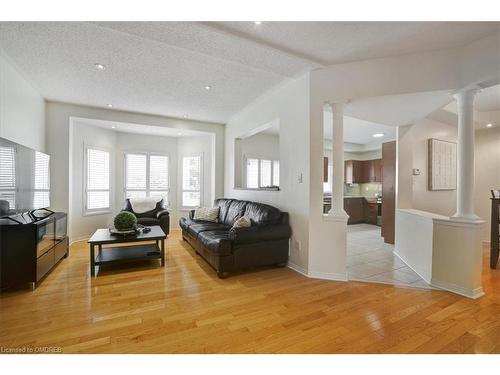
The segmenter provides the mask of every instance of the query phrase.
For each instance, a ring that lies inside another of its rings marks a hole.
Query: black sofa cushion
[[[215,230],[213,231],[204,231],[199,233],[198,237],[198,241],[202,243],[204,247],[215,253],[219,255],[232,255],[232,242],[229,238],[229,232],[226,230]]]
[[[229,226],[232,226],[236,220],[237,220],[244,215],[246,206],[249,202],[246,201],[232,200],[229,207],[226,215],[224,221],[223,219],[222,223]]]
[[[248,217],[251,221],[253,226],[254,225],[260,226],[276,224],[280,223],[281,218],[282,214],[281,211],[274,207],[264,204],[252,202],[248,202],[245,209],[244,216]]]
[[[226,225],[217,223],[205,222],[196,222],[195,224],[191,224],[187,229],[188,233],[195,238],[197,238],[200,233],[206,231],[229,231],[230,227]]]

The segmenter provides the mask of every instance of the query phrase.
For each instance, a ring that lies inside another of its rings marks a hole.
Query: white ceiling
[[[109,103],[116,109],[178,117],[186,115],[191,119],[225,123],[232,116],[264,92],[287,79],[325,64],[387,56],[463,45],[494,31],[499,23],[460,23],[302,22],[263,22],[260,26],[250,22],[203,23],[183,22],[114,22],[110,23],[54,22],[0,22],[0,47],[33,82],[47,99],[101,107]],[[107,66],[106,71],[97,71],[93,65],[98,62]],[[210,92],[204,89],[204,85],[212,85]]]
[[[73,118],[78,123],[94,126],[117,132],[158,136],[173,137],[179,138],[186,137],[191,137],[210,136],[211,133],[186,129],[179,129],[166,127],[120,122],[81,118]]]
[[[344,116],[344,141],[350,143],[364,145],[366,149],[371,149],[380,147],[381,143],[391,141],[396,139],[396,127],[363,120],[348,116]],[[331,113],[324,111],[324,138],[330,140],[332,139],[332,120]],[[381,133],[385,135],[380,138],[374,138],[372,134]]]

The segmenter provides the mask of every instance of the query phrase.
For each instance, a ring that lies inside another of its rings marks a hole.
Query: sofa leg
[[[282,268],[287,266],[287,262],[282,262],[284,263],[280,263],[276,264],[276,266]]]
[[[224,279],[228,277],[229,275],[229,273],[227,272],[219,272],[218,270],[217,275],[219,279]]]

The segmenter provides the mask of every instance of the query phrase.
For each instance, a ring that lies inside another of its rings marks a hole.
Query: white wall
[[[456,190],[432,191],[428,190],[428,139],[433,138],[446,141],[457,142],[457,127],[452,125],[447,124],[428,119],[423,119],[415,123],[404,136],[411,137],[411,148],[400,148],[399,153],[411,152],[412,165],[407,172],[411,172],[411,168],[416,168],[420,169],[420,175],[416,176],[412,176],[412,208],[423,211],[431,212],[439,215],[450,216],[454,214],[456,210]]]
[[[0,49],[0,137],[8,139],[34,149],[41,151],[45,151],[45,101],[40,94],[14,65],[9,60],[7,56]]]
[[[72,143],[70,159],[69,207],[68,212],[68,218],[69,236],[72,241],[88,238],[96,229],[109,227],[112,222],[113,216],[117,210],[115,196],[112,194],[110,198],[111,211],[106,214],[97,214],[85,215],[84,210],[84,174],[85,146],[92,146],[105,149],[110,152],[110,188],[112,193],[116,187],[115,181],[116,173],[116,132],[74,121],[71,128],[72,138]]]
[[[500,127],[494,127],[496,128],[484,129],[476,131],[475,136],[475,190],[474,195],[475,213],[487,222],[481,229],[481,238],[486,241],[490,241],[491,217],[491,203],[490,199],[491,195],[490,190],[495,189],[500,189]]]
[[[71,118],[83,118],[167,127],[182,129],[198,130],[212,133],[215,138],[214,156],[216,171],[214,178],[214,190],[216,196],[222,196],[224,176],[224,126],[220,124],[209,123],[185,120],[121,111],[112,110],[55,102],[48,101],[46,108],[46,135],[47,143],[46,152],[52,156],[51,172],[52,178],[51,196],[52,208],[61,211],[68,211],[69,193],[69,126]]]
[[[226,197],[249,200],[266,203],[277,207],[284,211],[289,212],[292,230],[292,237],[290,253],[290,262],[302,270],[307,270],[308,257],[309,225],[308,221],[309,209],[308,199],[309,139],[308,121],[309,111],[309,75],[293,80],[291,80],[263,95],[231,119],[226,126],[225,156],[225,178],[224,191]],[[279,129],[280,145],[279,149],[280,171],[280,191],[259,191],[239,189],[234,189],[234,143],[234,139],[256,128],[275,120],[279,120]],[[302,175],[302,183],[298,181],[298,175]]]

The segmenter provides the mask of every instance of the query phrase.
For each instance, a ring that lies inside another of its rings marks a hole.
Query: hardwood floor
[[[287,268],[271,268],[235,275],[223,280],[218,279],[214,271],[183,242],[179,232],[174,232],[168,240],[166,265],[163,269],[155,263],[105,269],[94,280],[89,277],[88,251],[86,241],[72,245],[71,254],[41,284],[34,292],[26,290],[3,293],[0,297],[0,348],[61,346],[63,353],[383,353],[500,353],[500,270],[490,270],[485,248],[484,285],[486,295],[476,301],[441,291],[412,289],[372,283],[327,281],[307,278]]]

